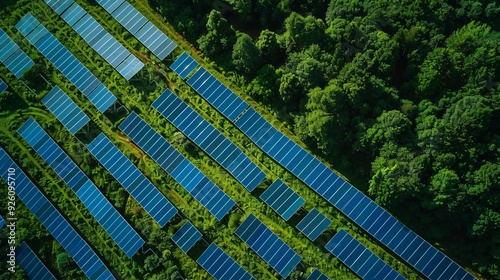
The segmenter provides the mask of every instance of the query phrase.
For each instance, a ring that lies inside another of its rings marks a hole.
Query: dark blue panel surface
[[[285,279],[298,264],[302,258],[251,213],[236,230],[235,234],[241,239]],[[272,246],[268,247],[264,247],[263,244],[270,238],[276,239]]]
[[[20,246],[16,248],[16,261],[19,263],[30,279],[38,279],[49,280],[56,279],[55,277],[42,262],[25,241]]]
[[[256,279],[252,276],[233,259],[228,255],[214,243],[211,243],[209,247],[203,252],[197,260],[197,263],[205,269],[214,279],[219,280],[231,279],[248,280],[254,280]]]
[[[135,113],[131,113],[118,127],[122,131],[143,150],[159,165],[187,190],[191,194],[211,213],[220,221],[236,203],[233,200],[218,188],[214,183],[207,179],[203,181],[205,185],[198,184],[199,188],[193,188],[185,178],[189,178],[201,172],[178,151],[165,139]],[[150,149],[159,143],[161,143],[160,147],[163,153],[156,153],[159,151]]]
[[[4,63],[5,65],[18,79],[21,78],[23,73],[34,65],[34,63],[2,29],[0,29],[0,62]],[[2,87],[5,83],[0,82],[0,92],[3,92]]]
[[[325,216],[314,207],[296,226],[303,234],[313,241],[317,239],[321,233],[323,233],[331,223],[332,221]]]
[[[176,245],[180,247],[183,252],[187,253],[196,243],[196,242],[202,238],[202,235],[190,221],[187,221],[172,237],[172,239]]]
[[[267,204],[275,211],[284,219],[287,220],[291,218],[302,206],[306,202],[303,198],[291,189],[283,182],[279,178],[276,181],[272,183],[260,197]]]
[[[321,273],[316,267],[307,279],[308,280],[330,280],[327,276],[322,273]]]
[[[138,234],[104,196],[94,184],[84,175],[86,182],[77,189],[75,185],[68,185],[75,193],[91,213],[111,237],[126,254],[128,257],[132,257],[145,242]],[[40,125],[30,118],[24,125],[19,128],[18,132],[53,169],[66,184],[70,184],[69,175],[73,169],[79,169],[79,168],[55,142],[51,137],[35,138],[34,135],[41,134],[47,134]],[[57,153],[64,156],[61,161],[51,160],[50,154]],[[92,207],[96,202],[101,203],[101,207],[97,208]],[[51,145],[44,144],[40,146],[36,144],[43,141]],[[100,213],[107,213],[107,216],[99,216]],[[49,148],[49,154],[45,149]],[[79,173],[83,173],[80,169]]]
[[[0,80],[0,93],[1,93],[7,89],[8,87],[6,83],[1,79]]]
[[[173,71],[179,75],[182,79],[184,79],[200,64],[195,60],[190,56],[190,55],[185,52],[183,52],[170,67]]]
[[[89,279],[114,279],[111,273],[95,253],[92,249],[72,227],[64,217],[60,213],[39,190],[3,149],[0,148],[0,167],[1,177],[8,183],[9,172],[9,168],[13,168],[16,175],[16,194],[32,213],[34,213],[40,221],[75,261]],[[44,217],[51,217],[48,219],[42,219],[38,213],[43,205]]]

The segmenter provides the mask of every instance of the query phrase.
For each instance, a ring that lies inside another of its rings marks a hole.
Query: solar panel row
[[[59,15],[65,11],[73,2],[73,0],[45,0],[46,3]]]
[[[1,216],[0,217],[0,228],[4,228],[3,227],[6,223],[5,219]]]
[[[185,52],[183,52],[170,67],[173,71],[179,75],[182,79],[184,79],[200,64],[195,60],[190,56],[190,55]]]
[[[117,244],[125,252],[128,257],[132,257],[145,242],[137,233],[111,204],[93,183],[57,144],[43,129],[36,121],[31,118],[19,128],[18,132],[24,139],[48,164],[69,187],[73,190],[89,211]]]
[[[112,274],[84,239],[80,236],[60,213],[51,203],[39,190],[2,148],[0,148],[0,168],[1,176],[7,183],[9,174],[9,168],[14,168],[16,175],[16,194],[27,207],[40,221],[44,226],[68,253],[82,270],[87,277],[92,280],[100,279],[114,279]]]
[[[177,45],[152,23],[148,20],[128,2],[124,0],[96,0],[98,4],[99,4],[133,35],[156,56],[161,60],[165,59],[176,47]]]
[[[406,279],[393,269],[345,231],[341,229],[324,247],[351,269],[354,272],[363,279],[400,280]]]
[[[467,279],[476,279],[471,275],[441,252],[406,227],[390,214],[348,183],[325,165],[282,133],[275,128],[253,109],[248,107],[240,98],[226,87],[203,68],[201,68],[186,81],[207,101],[231,121],[260,148],[315,191],[390,249],[426,276],[432,279],[446,279],[451,275],[458,275]],[[417,248],[425,252],[427,258],[409,258],[408,253]],[[428,268],[437,266],[437,270],[430,271],[424,267]],[[384,234],[390,229],[391,234]]]
[[[52,274],[25,241],[21,245],[16,248],[16,261],[19,263],[30,279],[56,280],[55,276]]]
[[[198,169],[165,139],[135,113],[133,112],[119,125],[119,129],[123,132],[169,174],[189,193],[213,215],[220,221],[236,203],[211,181]]]
[[[219,280],[231,279],[246,280],[254,280],[256,279],[252,276],[233,259],[214,243],[211,243],[209,247],[203,252],[197,260],[197,263],[205,269],[214,279]]]
[[[308,280],[330,280],[327,276],[322,273],[321,273],[316,267],[307,279]]]
[[[284,219],[287,221],[300,209],[305,202],[303,198],[290,188],[283,182],[279,179],[278,179],[268,187],[265,192],[261,194],[260,198],[267,204]]]
[[[98,108],[100,112],[105,112],[117,99],[84,65],[41,24],[29,13],[16,24],[16,28],[65,76]]]
[[[65,11],[60,14],[61,17],[102,57],[126,79],[128,80],[140,71],[144,65],[142,62],[133,55],[111,35],[89,14],[79,5],[76,3],[72,3]],[[43,0],[48,4],[56,4],[59,3],[52,0]]]
[[[166,91],[151,105],[170,122],[174,125],[192,141],[201,148],[214,159],[232,175],[250,192],[254,190],[266,177],[265,173],[242,152],[239,148],[195,111],[168,89],[164,90]]]
[[[0,93],[1,93],[7,89],[8,87],[8,86],[1,78],[0,81]]]
[[[332,222],[332,221],[325,216],[315,208],[314,208],[297,224],[296,228],[298,229],[312,241],[316,240],[326,229]]]
[[[42,100],[42,102],[73,135],[77,132],[90,121],[89,117],[57,86],[55,86]]]
[[[22,74],[34,65],[34,63],[2,29],[0,29],[0,60],[18,79],[21,78]],[[1,87],[2,82],[0,85],[0,92],[2,92]]]
[[[172,237],[172,239],[176,245],[180,247],[183,252],[187,253],[202,237],[202,235],[190,221],[187,221]]]
[[[220,112],[230,120],[234,121],[250,106],[223,84],[203,67],[201,67],[188,79],[187,83]]]
[[[286,278],[298,264],[302,258],[292,249],[266,226],[251,213],[236,230],[235,234],[241,239],[253,250],[284,278]]]
[[[101,132],[87,147],[89,150],[98,160],[113,176],[155,221],[162,227],[179,211],[170,202],[122,152]]]

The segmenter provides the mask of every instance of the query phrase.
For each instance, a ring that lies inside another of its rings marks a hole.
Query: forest
[[[500,119],[499,52],[500,4],[484,1],[440,1],[250,0],[127,0],[179,45],[173,54],[162,62],[153,55],[93,0],[75,0],[119,41],[147,65],[129,83],[121,76],[41,0],[9,0],[0,2],[0,26],[35,61],[35,65],[18,80],[0,63],[0,76],[10,87],[0,95],[0,144],[95,251],[118,279],[209,279],[209,274],[196,264],[196,259],[211,241],[219,246],[257,279],[281,279],[279,275],[233,233],[249,213],[253,213],[304,259],[289,279],[306,279],[315,266],[332,279],[357,279],[356,275],[323,247],[339,228],[346,230],[380,258],[408,279],[424,279],[420,275],[263,152],[168,68],[175,58],[185,50],[289,137],[310,151],[410,227],[480,279],[500,279],[500,125],[495,121]],[[82,169],[109,200],[148,244],[134,258],[127,258],[74,194],[16,132],[28,117],[33,117]],[[135,111],[237,203],[237,209],[219,222],[178,183],[116,129],[128,111]],[[254,192],[250,193],[217,163],[150,107],[151,103],[168,87],[248,155],[269,176]],[[13,27],[28,11],[41,22],[116,95],[123,108],[102,114]],[[174,205],[182,213],[161,229],[151,218],[90,153],[84,144],[103,131]],[[28,209],[18,200],[18,242],[26,240],[58,279],[85,279],[83,273],[60,245]],[[90,127],[73,137],[39,101],[55,84],[62,88],[91,119]],[[280,178],[306,200],[305,206],[287,223],[258,197],[276,178]],[[334,222],[315,242],[311,242],[294,227],[313,206]],[[203,239],[186,255],[169,238],[187,219],[203,233]],[[0,279],[27,279],[20,267],[13,278],[2,261]],[[5,229],[0,232],[0,255],[6,252]],[[0,179],[0,197],[7,197],[6,184]],[[0,215],[5,216],[6,202],[0,198]]]
[[[187,1],[173,0],[166,4],[158,0],[148,0],[150,4],[180,33],[220,67],[222,71],[246,94],[270,110],[312,149],[378,202],[427,239],[440,246],[452,257],[471,267],[490,279],[500,279],[500,102],[500,6],[497,1],[471,0],[449,1],[441,0],[393,1],[371,0],[362,1],[330,0],[269,0]]]

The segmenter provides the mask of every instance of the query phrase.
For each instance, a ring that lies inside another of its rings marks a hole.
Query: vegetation
[[[494,2],[396,1],[295,1],[275,0],[181,1],[135,0],[130,2],[180,45],[173,57],[186,50],[219,78],[236,91],[277,127],[340,171],[354,184],[464,266],[489,279],[499,278],[500,239],[499,193],[500,179],[499,119],[500,105],[498,74],[500,8]],[[94,1],[76,0],[123,44],[145,63],[145,67],[131,82],[127,82],[42,1],[19,0],[0,4],[0,25],[37,64],[22,78],[31,91],[0,64],[0,76],[11,88],[0,97],[0,143],[99,255],[116,276],[126,279],[206,279],[209,275],[194,262],[207,245],[200,241],[187,256],[168,239],[188,218],[204,235],[206,242],[215,242],[258,279],[276,279],[280,276],[232,233],[249,213],[253,213],[304,258],[290,279],[305,279],[315,266],[333,279],[353,279],[355,275],[322,248],[338,228],[344,228],[408,279],[421,279],[420,275],[392,255],[325,201],[261,151],[168,68],[172,60],[159,61]],[[155,163],[118,131],[117,126],[126,114],[123,110],[111,110],[102,114],[13,27],[29,10],[115,94],[127,110],[137,112],[236,202],[239,207],[220,223]],[[79,165],[146,241],[147,245],[129,260],[98,224],[75,195],[22,139],[15,131],[29,117],[34,117]],[[267,173],[267,179],[252,195],[206,154],[179,134],[173,126],[149,106],[167,86],[228,137]],[[117,145],[183,214],[161,229],[90,154],[84,145],[102,131]],[[300,211],[287,223],[257,197],[278,176],[307,200],[305,209],[317,208],[334,222],[314,244],[293,228],[306,213]],[[26,239],[55,275],[63,279],[83,278],[82,272],[28,209],[18,202],[19,227],[18,243]],[[89,130],[77,135],[77,142],[39,101],[52,85],[61,86],[92,120]],[[0,279],[13,279],[2,262]],[[6,197],[5,184],[1,180],[0,195]],[[5,208],[5,200],[0,199],[0,216]],[[20,271],[15,277],[23,280],[25,275]],[[39,74],[46,78],[53,85],[45,84]],[[1,254],[7,249],[2,242]]]

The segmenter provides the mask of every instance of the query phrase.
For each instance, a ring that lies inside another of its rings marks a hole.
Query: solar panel
[[[1,78],[0,80],[0,93],[4,91],[8,88],[8,86]]]
[[[217,109],[221,113],[231,121],[234,121],[250,106],[223,84],[203,67],[201,67],[188,79],[187,83],[205,99]]]
[[[42,102],[73,135],[77,132],[90,121],[89,117],[57,86],[55,86],[42,100]]]
[[[14,168],[16,176],[16,194],[27,207],[69,254],[90,280],[100,279],[115,279],[111,273],[89,245],[74,229],[68,222],[52,204],[40,191],[17,165],[1,147],[0,149],[0,173],[5,182],[9,182],[9,169]]]
[[[180,247],[183,252],[187,253],[202,237],[202,235],[191,222],[187,221],[172,237],[172,239],[177,246]]]
[[[1,216],[0,217],[0,228],[4,228],[2,227],[5,226],[6,222],[4,218]]]
[[[254,280],[256,279],[252,276],[233,259],[226,253],[214,243],[211,243],[209,247],[203,252],[197,260],[197,263],[205,269],[214,279],[219,280],[231,279],[246,280]]]
[[[322,273],[321,273],[316,267],[307,279],[308,280],[330,280],[327,276]]]
[[[174,42],[130,4],[126,1],[120,0],[116,1],[110,0],[96,0],[99,5],[100,5],[109,13],[124,27],[142,43],[148,49],[161,60],[165,59],[177,46]]]
[[[117,99],[83,64],[42,25],[29,13],[16,24],[16,28],[67,78],[72,83],[98,108],[101,113],[105,112]]]
[[[98,160],[142,207],[162,228],[178,211],[165,197],[113,143],[101,132],[87,147],[89,150]]]
[[[182,79],[184,79],[200,64],[195,60],[190,56],[190,55],[185,52],[183,52],[170,67],[173,71],[179,75]]]
[[[251,213],[242,224],[236,229],[235,234],[241,239],[254,251],[263,259],[284,278],[286,278],[298,264],[302,258],[292,249],[266,226]]]
[[[22,77],[22,74],[34,65],[34,63],[18,46],[4,31],[3,29],[0,29],[0,60],[18,79]],[[0,92],[2,92],[1,87],[2,89],[2,82],[0,82]]]
[[[260,198],[267,204],[284,219],[289,220],[302,206],[306,202],[303,198],[290,188],[283,182],[279,179],[278,179],[268,187],[265,192],[261,194]]]
[[[133,55],[120,43],[111,35],[89,14],[79,5],[77,3],[73,3],[61,16],[92,48],[114,68],[126,79],[128,80],[140,71],[144,65],[142,62]],[[49,2],[52,0],[45,0],[45,2]]]
[[[316,240],[326,229],[332,222],[332,221],[325,216],[315,208],[313,208],[299,223],[296,227],[298,229],[312,241]]]
[[[56,280],[55,276],[52,274],[25,241],[21,245],[16,248],[16,261],[19,263],[30,279],[34,279],[34,280],[38,279],[49,280],[53,279]]]
[[[125,133],[131,140],[145,152],[161,167],[169,174],[189,193],[214,216],[220,221],[236,203],[210,180],[164,138],[158,133],[135,113],[133,112],[119,125],[119,129]]]
[[[476,279],[441,252],[414,233],[408,235],[414,238],[405,238],[409,230],[404,225],[313,156],[274,127],[252,108],[245,103],[235,94],[203,68],[199,68],[186,82],[194,89],[208,102],[231,121],[260,148],[289,171],[372,235],[383,244],[393,251],[415,268],[431,279],[446,279],[446,277],[456,275],[471,279]],[[428,249],[426,258],[419,258],[415,255],[408,256],[413,248]],[[385,234],[387,230],[391,230],[391,235]],[[433,266],[438,266],[436,270],[430,270]],[[395,233],[399,236],[391,238]],[[405,231],[400,230],[405,227]]]
[[[46,3],[59,15],[65,11],[73,2],[73,0],[45,0]]]
[[[195,111],[168,89],[166,89],[164,93],[151,105],[191,140],[215,160],[240,182],[249,192],[253,191],[266,177],[265,173],[254,163],[239,148]]]
[[[36,121],[31,118],[19,128],[18,132],[23,138],[48,164],[68,186],[72,189],[89,211],[128,257],[132,257],[145,242],[111,204],[94,184],[79,168],[70,158],[44,130]]]
[[[372,279],[403,280],[406,279],[395,270],[393,269],[345,231],[341,229],[324,247],[335,256],[359,276],[363,279]]]

